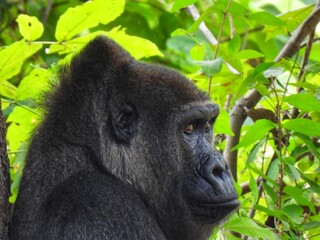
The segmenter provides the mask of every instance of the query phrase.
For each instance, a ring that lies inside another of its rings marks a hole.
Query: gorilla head
[[[220,153],[212,147],[213,132],[212,127],[219,113],[218,106],[210,102],[208,96],[196,88],[193,83],[177,72],[164,67],[142,63],[135,60],[117,44],[103,37],[98,37],[86,46],[82,52],[72,60],[71,66],[62,69],[60,86],[56,89],[48,101],[47,115],[33,137],[12,221],[13,239],[37,239],[41,236],[47,239],[144,239],[205,239],[209,237],[214,225],[222,220],[238,207],[238,203],[230,172]]]

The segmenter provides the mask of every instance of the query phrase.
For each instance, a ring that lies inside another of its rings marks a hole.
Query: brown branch
[[[5,139],[6,135],[6,131],[5,122],[2,115],[1,106],[1,98],[0,101],[0,239],[3,240],[7,240],[8,238],[8,231],[10,215],[10,206],[9,201],[10,187],[9,164],[9,162],[7,154],[6,141]]]
[[[246,117],[245,109],[249,109],[254,107],[260,100],[262,95],[255,89],[249,91],[247,95],[237,101],[232,110],[230,116],[230,122],[232,131],[236,135],[232,136],[227,136],[227,140],[226,147],[224,151],[224,156],[229,164],[231,170],[236,181],[237,179],[237,150],[231,151],[231,149],[239,143],[241,128]],[[300,49],[300,45],[304,38],[314,31],[317,24],[320,20],[320,8],[318,3],[313,12],[297,29],[275,59],[275,61],[294,56],[298,51]]]
[[[276,62],[282,59],[283,58],[289,58],[293,56],[297,51],[300,47],[301,42],[312,32],[314,31],[316,27],[320,20],[320,5],[318,2],[315,9],[309,17],[296,29],[286,44],[275,59]]]

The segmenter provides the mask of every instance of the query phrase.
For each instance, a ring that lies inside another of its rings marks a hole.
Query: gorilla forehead
[[[177,110],[177,108],[183,105],[186,105],[197,102],[207,102],[209,99],[207,94],[199,90],[192,81],[188,79],[176,71],[169,68],[157,65],[133,61],[126,65],[126,71],[122,71],[122,78],[124,85],[122,85],[123,94],[129,96],[134,96],[135,100],[141,104],[145,103],[147,108],[148,105],[153,106],[166,106],[167,110],[169,108]],[[127,93],[132,90],[136,92],[133,94],[129,94]]]

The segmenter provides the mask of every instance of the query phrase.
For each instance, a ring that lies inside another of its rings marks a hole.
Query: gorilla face
[[[186,159],[193,164],[193,171],[189,179],[184,187],[185,197],[189,207],[195,220],[204,223],[218,223],[239,206],[230,171],[221,154],[213,148],[213,125],[219,113],[219,109],[217,105],[210,103],[194,106],[186,112],[183,119],[180,124],[181,140],[182,148]]]

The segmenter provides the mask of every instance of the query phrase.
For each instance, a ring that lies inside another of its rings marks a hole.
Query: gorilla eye
[[[194,133],[192,132],[196,129],[195,128],[194,124],[189,124],[185,126],[184,126],[183,130],[184,132],[189,134]]]
[[[204,127],[205,130],[211,130],[211,128],[212,126],[210,122],[206,122],[205,126]]]

